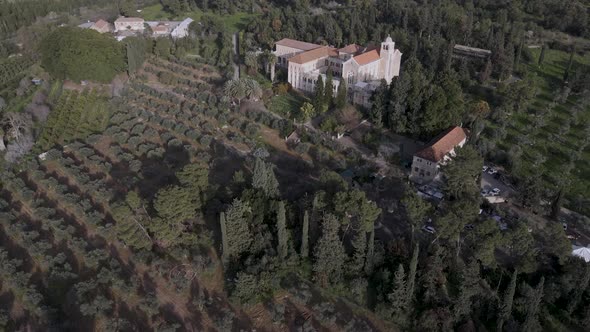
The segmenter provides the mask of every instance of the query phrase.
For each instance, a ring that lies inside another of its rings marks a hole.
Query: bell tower
[[[394,76],[393,69],[394,64],[393,64],[395,49],[395,44],[390,36],[388,35],[384,42],[381,43],[381,48],[380,55],[383,66],[382,67],[384,71],[384,78],[389,85]]]

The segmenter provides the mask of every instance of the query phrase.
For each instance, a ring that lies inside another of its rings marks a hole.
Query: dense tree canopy
[[[88,29],[66,27],[55,30],[42,40],[40,47],[40,51],[42,55],[42,66],[56,78],[69,79],[76,81],[85,80],[92,80],[102,82],[109,82],[119,73],[127,68],[125,60],[123,45],[118,43],[113,37]]]

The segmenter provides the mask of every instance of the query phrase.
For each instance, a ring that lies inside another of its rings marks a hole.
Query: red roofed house
[[[410,178],[414,181],[420,183],[425,183],[433,180],[439,173],[440,166],[443,165],[454,156],[456,147],[463,147],[467,140],[467,129],[456,126],[447,130],[436,137],[425,147],[414,155],[413,160]]]
[[[345,81],[348,87],[353,93],[349,94],[353,101],[364,104],[368,101],[371,90],[366,88],[368,82],[378,87],[380,80],[385,79],[388,84],[394,77],[399,75],[402,53],[396,49],[391,37],[387,37],[380,47],[374,48],[363,47],[355,44],[348,45],[340,49],[289,39],[282,39],[276,43],[275,54],[278,58],[278,65],[288,68],[288,82],[296,89],[310,93],[314,91],[318,77],[322,75],[325,83],[327,70],[331,68],[333,75],[333,94],[337,91],[340,82]],[[353,95],[356,91],[363,94],[363,99]],[[357,87],[357,83],[362,83]]]
[[[112,31],[112,27],[111,24],[104,20],[100,19],[91,26],[90,25],[90,29],[92,29],[100,33],[105,33],[110,32]]]

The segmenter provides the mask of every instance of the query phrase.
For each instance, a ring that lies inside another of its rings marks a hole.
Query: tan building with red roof
[[[145,22],[143,18],[131,17],[120,17],[114,22],[115,30],[116,31],[123,31],[127,30],[138,31],[143,31],[144,29],[144,24]]]
[[[463,147],[467,140],[467,129],[456,126],[445,131],[436,137],[425,147],[414,155],[413,160],[410,178],[414,181],[420,183],[426,183],[431,181],[439,174],[440,166],[444,164],[455,156],[455,147]]]
[[[369,48],[354,44],[348,45],[342,48],[337,48],[288,39],[283,39],[275,43],[276,50],[274,52],[278,59],[278,65],[288,69],[288,82],[296,89],[310,93],[314,91],[318,77],[322,75],[325,83],[327,70],[332,69],[334,94],[337,90],[339,85],[344,81],[349,89],[351,101],[368,106],[370,95],[380,80],[385,79],[388,84],[394,77],[399,75],[402,53],[396,48],[390,36],[385,41],[378,47]]]

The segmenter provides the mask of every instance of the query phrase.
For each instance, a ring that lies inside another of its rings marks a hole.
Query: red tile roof
[[[353,57],[353,58],[360,66],[379,60],[380,58],[379,52],[375,49],[372,50]]]
[[[152,28],[153,33],[154,32],[166,32],[168,31],[168,27],[164,25],[159,25]]]
[[[351,44],[337,50],[339,51],[339,52],[351,54],[355,54],[361,52],[363,49],[363,47],[359,45],[353,44]]]
[[[282,46],[289,47],[297,49],[304,51],[307,51],[322,47],[321,45],[314,44],[291,39],[287,38],[285,38],[281,40],[276,42],[276,45],[280,45]]]
[[[104,20],[100,19],[92,26],[97,29],[102,29],[109,26],[109,23]]]
[[[321,58],[330,56],[337,57],[338,55],[336,48],[324,47],[317,48],[306,52],[300,53],[296,55],[289,59],[289,63],[290,62],[301,64],[316,60]]]
[[[416,156],[435,162],[441,161],[444,157],[464,140],[467,138],[467,130],[457,126],[450,128],[436,137],[424,148],[416,153]]]
[[[114,22],[122,22],[126,23],[139,22],[144,22],[144,20],[143,18],[131,17],[120,17]]]

